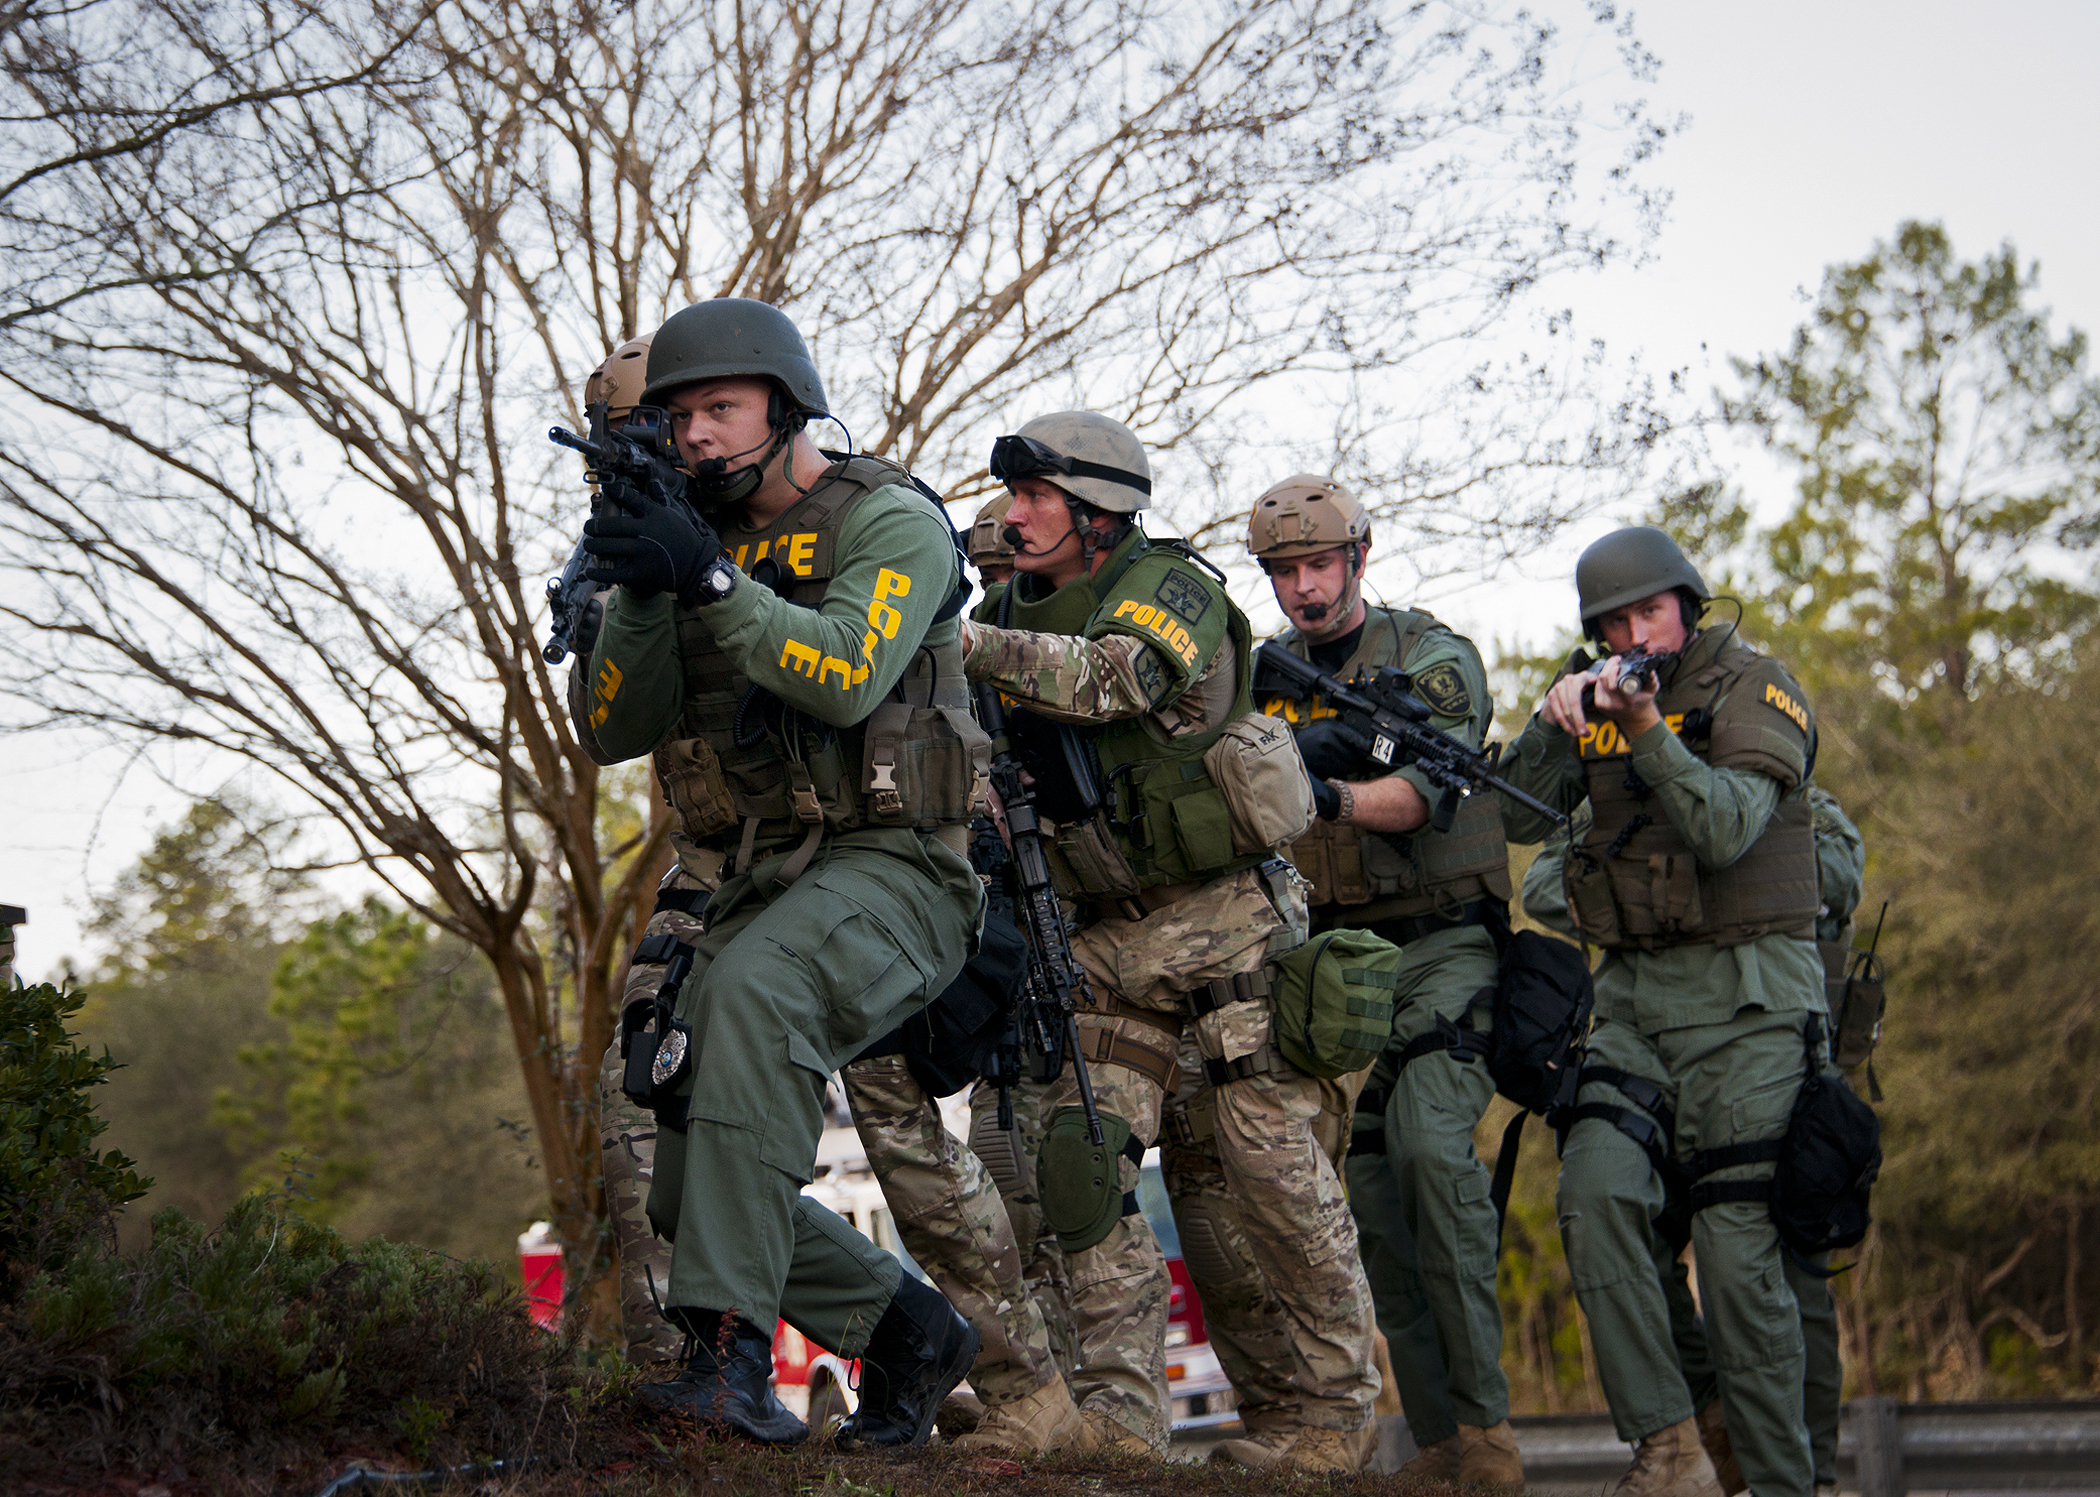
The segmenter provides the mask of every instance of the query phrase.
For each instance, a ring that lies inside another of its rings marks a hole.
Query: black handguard
[[[1641,651],[1631,652],[1619,657],[1620,663],[1614,686],[1614,690],[1629,682],[1638,683],[1653,677],[1659,679],[1659,669],[1675,656],[1673,651]],[[1585,713],[1594,712],[1596,708],[1594,684],[1583,687],[1582,704]],[[1600,677],[1605,661],[1598,661],[1590,667],[1588,674],[1593,677]]]
[[[609,430],[604,403],[596,403],[585,410],[592,435],[588,440],[557,426],[550,429],[549,441],[583,455],[589,478],[599,489],[591,507],[594,515],[614,488],[630,490],[658,504],[688,504],[688,475],[667,457],[622,431]],[[596,562],[580,538],[561,574],[547,584],[552,622],[549,638],[541,653],[548,664],[559,664],[571,651],[578,623],[600,584],[590,580],[586,573]]]
[[[1483,788],[1492,789],[1564,829],[1569,818],[1495,774],[1501,745],[1478,750],[1433,725],[1431,708],[1413,694],[1412,678],[1396,667],[1384,667],[1371,681],[1352,686],[1295,655],[1273,640],[1256,651],[1260,666],[1352,717],[1351,726],[1369,732],[1371,763],[1386,772],[1411,763],[1443,791],[1432,811],[1430,825],[1440,833],[1451,829],[1461,800]]]
[[[1051,878],[1032,789],[1023,779],[1023,767],[1009,739],[1005,707],[996,689],[982,682],[974,687],[980,721],[992,740],[990,779],[1003,808],[1011,855],[1016,920],[1028,949],[1028,980],[1022,1002],[1023,1023],[1037,1052],[1047,1056],[1069,1053],[1091,1144],[1106,1144],[1088,1069],[1080,1048],[1076,1023],[1077,1002],[1082,998],[1091,1008],[1093,999],[1087,975],[1072,953],[1061,901]],[[1055,1070],[1037,1080],[1054,1079]]]

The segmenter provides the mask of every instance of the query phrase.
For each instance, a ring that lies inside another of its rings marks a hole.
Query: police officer
[[[899,468],[870,459],[827,460],[803,428],[828,408],[801,334],[772,306],[723,298],[684,308],[655,333],[642,401],[659,409],[701,505],[696,509],[621,494],[584,528],[597,582],[617,584],[592,651],[584,718],[606,759],[651,754],[683,835],[725,860],[669,1029],[657,1042],[659,1136],[648,1217],[674,1244],[666,1308],[692,1344],[680,1375],[646,1390],[649,1401],[779,1444],[807,1433],[771,1394],[771,1339],[776,1316],[863,1368],[862,1403],[845,1437],[875,1444],[923,1442],[939,1402],[970,1367],[980,1338],[946,1303],[848,1225],[799,1193],[813,1173],[827,1075],[946,986],[974,945],[983,893],[963,851],[985,741],[969,715],[952,614],[961,574],[948,521]]]
[[[1493,1080],[1470,1053],[1438,1044],[1439,1027],[1466,1018],[1478,1030],[1491,1030],[1498,929],[1506,926],[1510,885],[1496,796],[1469,797],[1447,833],[1428,826],[1435,789],[1412,766],[1381,773],[1335,733],[1334,710],[1321,702],[1264,694],[1263,710],[1291,721],[1315,784],[1318,818],[1290,855],[1311,884],[1314,928],[1366,928],[1403,948],[1393,1038],[1358,1099],[1346,1171],[1365,1262],[1418,1453],[1403,1475],[1480,1486],[1521,1487],[1522,1465],[1508,1420],[1508,1387],[1499,1363],[1503,1331],[1496,1289],[1498,1222],[1471,1133],[1495,1093]],[[1396,665],[1410,674],[1437,727],[1478,746],[1493,713],[1476,647],[1423,611],[1371,608],[1362,595],[1371,519],[1349,487],[1327,477],[1298,474],[1263,493],[1251,512],[1248,543],[1290,624],[1280,642],[1343,680]]]
[[[1800,1265],[1790,1253],[1786,1259],[1787,1276],[1799,1304],[1805,1347],[1804,1409],[1813,1451],[1817,1497],[1837,1497],[1836,1449],[1841,1407],[1842,1370],[1834,1303],[1827,1278]],[[1711,1460],[1719,1489],[1729,1497],[1745,1489],[1727,1430],[1712,1353],[1679,1256],[1663,1266],[1661,1284],[1668,1307],[1678,1366],[1696,1414],[1699,1436]],[[1817,786],[1809,788],[1819,881],[1818,947],[1828,956],[1832,948],[1850,951],[1850,918],[1860,898],[1864,869],[1863,843],[1857,829],[1834,797]],[[1568,913],[1564,884],[1567,837],[1547,842],[1526,872],[1521,897],[1526,914],[1544,927],[1572,937],[1579,935]],[[1592,1101],[1588,1109],[1644,1144],[1657,1136],[1651,1132],[1652,1112]],[[1681,1200],[1675,1208],[1666,1206],[1660,1229],[1679,1243],[1689,1222],[1671,1215],[1682,1210]],[[1579,837],[1587,828],[1587,815],[1578,818],[1573,833]],[[1667,1202],[1671,1181],[1659,1181]],[[1669,1381],[1668,1369],[1650,1374]],[[1838,994],[1842,993],[1842,966],[1838,966]]]
[[[1014,571],[1014,546],[1006,537],[1007,515],[1011,502],[1011,494],[1002,494],[984,504],[975,516],[967,537],[967,549],[970,560],[978,572],[982,585],[987,589],[1010,580]]]
[[[1807,1029],[1822,1007],[1822,971],[1812,940],[1819,902],[1808,787],[1815,737],[1807,697],[1781,666],[1736,642],[1733,627],[1698,627],[1710,590],[1670,537],[1651,526],[1610,533],[1582,553],[1576,577],[1583,627],[1610,657],[1599,667],[1580,654],[1553,684],[1502,765],[1509,780],[1570,813],[1587,801],[1592,822],[1567,855],[1564,889],[1570,917],[1586,941],[1604,948],[1586,1073],[1607,1069],[1615,1079],[1586,1081],[1578,1101],[1671,1122],[1671,1156],[1719,1192],[1694,1191],[1690,1229],[1729,1435],[1745,1481],[1756,1497],[1810,1497],[1814,1470],[1803,1409],[1804,1361],[1800,1314],[1767,1205],[1751,1197],[1771,1175],[1770,1163],[1729,1163],[1721,1151],[1782,1136],[1802,1073]],[[1617,1429],[1638,1451],[1618,1493],[1708,1497],[1719,1489],[1677,1361],[1664,1282],[1677,1251],[1658,1223],[1666,1203],[1655,1161],[1629,1130],[1602,1116],[1578,1116],[1567,1139],[1558,1198],[1564,1245]],[[1504,804],[1511,840],[1536,841],[1549,830],[1543,819]],[[1622,678],[1617,661],[1635,650],[1666,656],[1653,673]]]
[[[1304,771],[1280,731],[1241,736],[1251,714],[1251,629],[1220,581],[1183,546],[1149,539],[1134,518],[1151,500],[1151,473],[1142,444],[1119,421],[1072,411],[1038,418],[995,444],[990,470],[1014,495],[1008,517],[1018,574],[979,607],[966,634],[969,673],[1019,704],[1010,719],[1053,832],[1053,872],[1083,923],[1072,944],[1091,981],[1093,1006],[1080,1015],[1079,1046],[1091,1066],[1107,1147],[1091,1146],[1071,1071],[1060,1077],[1036,1167],[1044,1213],[1064,1247],[1081,1358],[1072,1382],[1086,1424],[1085,1449],[1157,1450],[1165,1443],[1163,1337],[1169,1287],[1157,1244],[1135,1204],[1138,1163],[1156,1131],[1183,1032],[1192,1029],[1214,1094],[1214,1155],[1234,1194],[1251,1250],[1289,1318],[1288,1357],[1301,1423],[1267,1433],[1247,1458],[1322,1470],[1360,1470],[1373,1443],[1372,1315],[1340,1182],[1313,1137],[1320,1087],[1285,1061],[1272,1041],[1266,963],[1302,940],[1302,885],[1250,829],[1266,808],[1233,803],[1209,770],[1209,751],[1248,752],[1249,784],[1274,782],[1286,797],[1281,842],[1304,828]]]

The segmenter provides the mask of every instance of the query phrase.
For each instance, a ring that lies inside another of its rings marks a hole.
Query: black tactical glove
[[[599,511],[585,524],[583,546],[599,563],[585,574],[595,583],[621,585],[643,600],[668,591],[685,600],[697,596],[703,573],[721,552],[720,539],[712,528],[683,505],[658,503],[621,484],[608,487]]]
[[[1295,742],[1311,777],[1316,782],[1332,779],[1353,780],[1362,778],[1369,763],[1370,740],[1335,718],[1322,718],[1298,730]]]
[[[1339,817],[1342,806],[1342,798],[1335,786],[1324,779],[1312,778],[1311,789],[1317,817],[1322,820],[1333,822]]]

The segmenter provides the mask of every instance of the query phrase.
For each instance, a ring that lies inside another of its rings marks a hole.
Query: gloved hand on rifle
[[[1352,780],[1361,778],[1367,766],[1370,746],[1370,738],[1348,726],[1339,718],[1322,718],[1297,731],[1297,747],[1315,784],[1329,779]]]
[[[685,601],[695,597],[704,571],[722,551],[721,543],[714,529],[683,505],[657,503],[624,484],[608,485],[598,512],[584,526],[584,547],[599,563],[586,574],[593,583],[622,585],[641,600],[669,591]]]

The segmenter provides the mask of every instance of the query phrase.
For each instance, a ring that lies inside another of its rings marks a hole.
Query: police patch
[[[1150,648],[1143,648],[1137,653],[1136,672],[1139,686],[1148,702],[1156,705],[1165,697],[1171,685],[1166,672],[1156,651]]]
[[[1462,718],[1470,715],[1471,706],[1470,694],[1462,673],[1451,662],[1440,662],[1414,677],[1416,694],[1438,714]]]
[[[1190,625],[1196,624],[1206,611],[1211,601],[1208,592],[1195,580],[1177,571],[1170,571],[1162,580],[1155,593],[1155,600],[1173,612]]]

